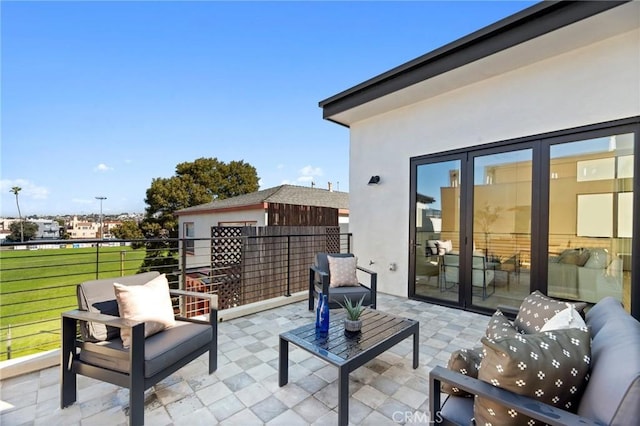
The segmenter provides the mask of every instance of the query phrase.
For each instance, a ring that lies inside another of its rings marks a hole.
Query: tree
[[[177,237],[178,233],[177,227],[178,221],[174,214],[178,210],[189,207],[256,191],[259,187],[256,169],[243,161],[233,161],[227,164],[215,158],[199,158],[192,162],[179,163],[176,167],[176,175],[169,178],[156,178],[152,180],[151,186],[146,192],[145,202],[147,206],[145,213],[145,218],[141,226],[147,237],[158,237],[165,235],[171,237]]]
[[[140,271],[155,270],[169,274],[174,270],[177,263],[177,243],[168,239],[178,237],[178,221],[175,215],[177,210],[235,196],[257,191],[259,187],[256,169],[243,161],[233,161],[227,164],[214,158],[199,158],[192,162],[179,163],[176,167],[176,175],[169,178],[156,178],[152,180],[151,186],[146,192],[145,202],[147,206],[145,210],[145,217],[140,226],[146,237],[158,239],[146,243],[146,256]]]
[[[120,224],[116,225],[111,231],[111,232],[116,238],[126,240],[141,240],[145,238],[137,222],[132,220],[127,220],[129,221],[124,221]],[[142,247],[144,244],[140,242],[133,242],[131,246],[135,249]]]
[[[19,186],[15,186],[9,191],[15,194],[16,202],[19,216],[20,226],[20,241],[23,242],[24,240],[24,227],[22,219],[21,214],[18,197],[19,192],[23,189]]]
[[[9,225],[9,229],[11,233],[6,237],[7,241],[16,242],[21,242],[28,241],[33,239],[37,236],[38,228],[38,224],[31,222],[25,222],[22,221],[18,222],[14,222]]]

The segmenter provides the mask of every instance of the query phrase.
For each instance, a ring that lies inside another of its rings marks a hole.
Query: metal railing
[[[298,234],[271,236],[239,236],[227,247],[230,239],[202,238],[143,240],[89,240],[33,241],[2,246],[0,253],[0,361],[58,348],[60,344],[60,312],[77,308],[76,285],[87,280],[117,277],[155,270],[167,274],[170,287],[219,294],[219,309],[225,309],[275,297],[288,295],[307,289],[308,269],[313,262],[316,252],[327,251],[326,234]],[[350,252],[351,234],[339,234],[338,246],[333,242],[331,251]]]

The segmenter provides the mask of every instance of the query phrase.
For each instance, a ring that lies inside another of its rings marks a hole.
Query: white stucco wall
[[[581,126],[640,115],[640,30],[634,30],[573,51],[542,60],[498,76],[447,92],[432,98],[351,124],[350,134],[350,229],[354,236],[354,251],[359,258],[359,263],[378,272],[378,287],[381,292],[407,296],[409,253],[408,249],[409,217],[410,157]],[[378,185],[366,185],[371,175],[379,175],[382,179]],[[390,263],[398,264],[397,270],[389,271]]]
[[[179,217],[179,237],[184,238],[184,222],[194,222],[194,232],[195,238],[204,238],[204,240],[198,240],[194,242],[195,250],[194,255],[187,255],[187,268],[210,265],[211,243],[210,245],[211,228],[222,222],[255,221],[257,226],[266,226],[266,214],[264,210],[260,209],[253,210],[195,214],[184,215]]]

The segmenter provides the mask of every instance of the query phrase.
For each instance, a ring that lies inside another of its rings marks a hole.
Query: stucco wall
[[[531,65],[454,90],[421,102],[352,124],[350,134],[350,229],[354,236],[354,252],[358,255],[360,264],[379,272],[378,287],[382,292],[406,296],[408,279],[409,193],[410,179],[409,161],[411,157],[581,126],[640,115],[640,31],[636,30],[598,42],[574,51],[542,60]],[[367,186],[370,175],[381,175],[380,184]],[[389,271],[390,263],[398,264],[397,270]]]
[[[210,264],[211,243],[210,245],[211,227],[216,226],[221,222],[252,221],[256,221],[256,226],[266,226],[266,213],[261,209],[226,212],[216,213],[191,214],[179,217],[179,237],[184,238],[184,222],[194,222],[194,232],[195,238],[204,238],[205,240],[194,241],[195,248],[194,255],[187,256],[187,267],[191,268]]]

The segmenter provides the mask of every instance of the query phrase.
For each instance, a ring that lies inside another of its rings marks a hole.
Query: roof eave
[[[338,114],[412,85],[439,75],[553,31],[623,4],[629,1],[544,1],[539,3],[433,51],[368,80],[318,103],[323,110],[323,118],[348,127],[349,124],[333,118]]]

